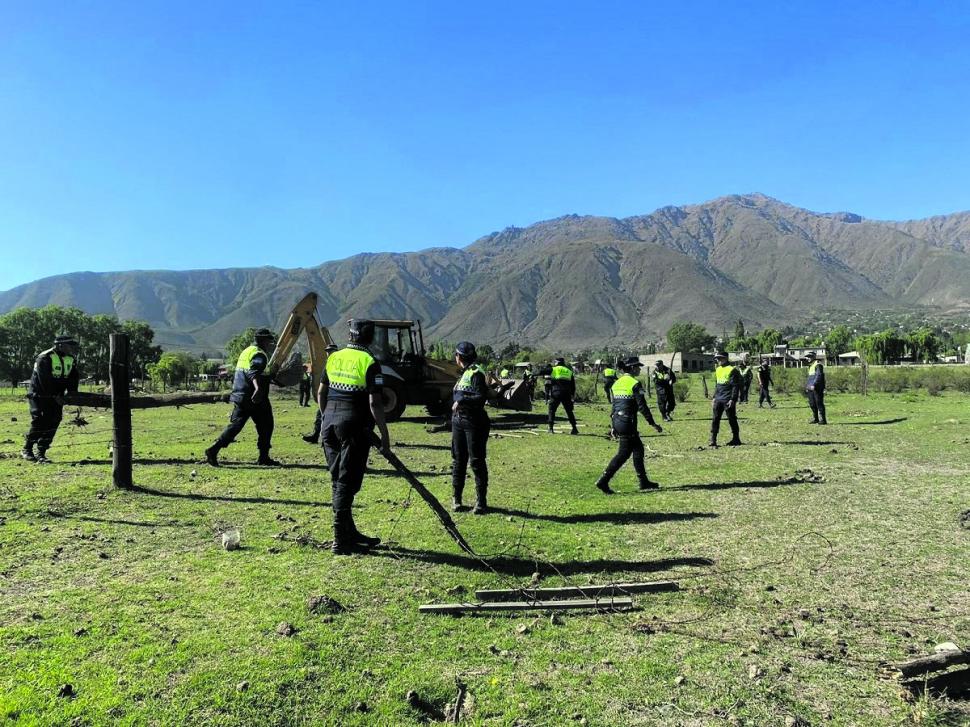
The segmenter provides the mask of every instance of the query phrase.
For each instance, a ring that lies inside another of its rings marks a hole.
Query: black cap
[[[714,353],[714,358],[717,359],[721,359],[726,360],[728,359],[728,355],[726,352],[722,351],[718,351]]]
[[[565,364],[565,358],[560,356],[561,357],[557,357],[554,359],[554,363],[558,365],[562,365]]]
[[[325,350],[327,353],[331,353],[336,351],[340,349],[339,348],[336,344],[331,343],[326,346]]]
[[[54,340],[54,345],[63,345],[72,344],[77,345],[77,340],[72,336],[66,334],[62,334],[56,336]]]
[[[656,362],[656,366],[659,367],[661,367],[665,365],[663,361],[658,359]]]
[[[814,351],[809,351],[805,354],[807,358],[816,358],[817,356],[816,352]]]
[[[254,338],[258,340],[259,339],[271,339],[275,340],[275,335],[270,329],[266,328],[258,328],[254,333]]]
[[[466,341],[461,341],[456,346],[455,353],[459,355],[463,360],[470,363],[475,361],[477,358],[477,351],[474,345],[470,342]]]
[[[628,371],[634,368],[641,367],[643,365],[638,356],[630,356],[622,359],[618,364],[621,369]]]
[[[374,333],[374,322],[369,319],[351,319],[348,321],[349,335],[351,342],[364,346],[369,345],[373,339]]]

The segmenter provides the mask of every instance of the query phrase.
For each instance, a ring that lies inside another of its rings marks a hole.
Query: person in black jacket
[[[299,384],[299,406],[304,407],[310,407],[312,381],[312,376],[308,365],[303,365],[303,372]]]
[[[452,444],[453,466],[452,474],[453,510],[457,512],[466,509],[462,503],[467,467],[471,467],[475,480],[476,499],[473,513],[481,515],[487,512],[488,469],[486,460],[490,421],[485,408],[490,393],[484,371],[476,364],[477,352],[473,343],[465,341],[458,343],[455,350],[455,362],[463,371],[453,390],[452,421]]]
[[[753,378],[753,370],[750,365],[746,353],[738,369],[741,379],[741,387],[739,403],[748,403],[749,393]]]
[[[823,365],[816,360],[816,354],[813,350],[806,354],[809,362],[806,388],[810,408],[813,414],[812,424],[827,425],[827,419],[824,399],[825,387],[825,377]]]
[[[301,437],[304,441],[311,444],[321,444],[320,434],[322,429],[323,411],[318,406],[316,409],[314,425],[311,433]],[[325,350],[328,356],[333,353],[339,350],[339,347],[332,343],[327,345]],[[319,398],[319,392],[315,392],[314,396]]]
[[[728,442],[728,446],[738,446],[742,444],[739,434],[739,426],[737,416],[737,404],[743,383],[737,368],[729,364],[727,353],[721,352],[715,354],[716,367],[715,372],[715,391],[712,402],[712,410],[713,414],[709,447],[716,448],[721,417],[726,414],[732,433],[732,439]]]
[[[673,421],[671,415],[676,405],[674,391],[674,384],[676,381],[676,375],[670,368],[666,366],[662,360],[658,360],[655,365],[653,377],[657,398],[658,409],[664,421],[668,422]]]
[[[610,480],[632,455],[634,469],[639,479],[639,490],[657,489],[660,485],[650,480],[646,472],[644,461],[644,448],[639,436],[636,417],[640,413],[657,432],[662,432],[662,427],[655,423],[644,395],[643,388],[637,378],[642,364],[637,357],[628,357],[620,363],[621,374],[617,379],[612,388],[611,434],[618,439],[619,444],[617,453],[608,464],[603,474],[596,483],[596,487],[606,494],[615,494],[609,486]]]
[[[554,364],[549,370],[548,396],[548,429],[550,433],[554,432],[554,424],[556,412],[561,404],[565,411],[571,427],[571,435],[578,435],[577,423],[574,415],[573,408],[575,393],[575,377],[573,371],[565,365],[565,359],[561,357],[555,359]]]
[[[766,401],[770,408],[775,408],[776,405],[772,402],[770,394],[770,387],[772,383],[770,368],[770,360],[766,359],[760,365],[758,369],[759,393],[759,408],[762,408]]]
[[[79,371],[76,361],[79,347],[77,341],[71,336],[62,335],[55,338],[53,347],[39,354],[34,365],[27,393],[31,422],[22,453],[24,459],[41,463],[50,462],[46,454],[53,440],[62,419],[65,394],[78,392]],[[38,450],[34,454],[35,444]]]

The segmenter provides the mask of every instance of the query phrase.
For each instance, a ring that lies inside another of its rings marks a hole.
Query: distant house
[[[639,361],[651,372],[657,360],[661,360],[676,373],[706,372],[712,370],[714,363],[714,354],[685,352],[663,352],[659,353],[639,356]]]
[[[861,364],[861,356],[858,351],[850,351],[837,356],[838,365],[857,365]]]

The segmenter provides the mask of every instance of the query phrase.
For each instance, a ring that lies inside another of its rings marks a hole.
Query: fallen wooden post
[[[624,596],[632,594],[676,591],[680,589],[679,584],[673,581],[659,581],[655,582],[627,583],[595,585],[580,587],[573,586],[561,587],[508,589],[484,589],[475,591],[475,595],[479,600],[489,602],[529,599],[538,600],[575,597],[600,599],[613,596]]]
[[[419,606],[419,612],[427,613],[460,614],[460,613],[535,610],[625,610],[633,608],[633,599],[629,597],[617,597],[615,598],[536,601],[488,602],[482,603],[427,604]]]
[[[394,468],[411,486],[431,508],[442,524],[449,535],[465,552],[476,557],[480,557],[462,535],[448,512],[435,497],[400,460],[393,452],[383,452],[380,447],[380,439],[372,432],[372,442],[377,449]]]
[[[894,664],[893,668],[901,673],[904,678],[920,675],[930,672],[940,671],[954,665],[965,664],[970,664],[970,650],[954,650],[944,651],[916,658],[906,662]]]

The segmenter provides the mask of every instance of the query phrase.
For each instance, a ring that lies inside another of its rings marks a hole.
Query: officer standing
[[[617,374],[616,370],[610,367],[603,368],[604,381],[604,385],[607,401],[612,402],[613,401],[612,394],[612,387],[615,383],[617,379]]]
[[[303,435],[302,439],[306,442],[312,444],[321,444],[320,434],[322,429],[323,413],[321,408],[317,405],[315,415],[314,426],[311,434]],[[328,356],[340,348],[334,344],[328,344],[325,350]],[[323,388],[321,383],[320,389],[317,393],[317,400],[319,403],[319,397]]]
[[[739,368],[739,373],[741,377],[741,390],[739,399],[740,403],[748,403],[749,392],[753,379],[753,371],[749,364],[747,355],[745,355]]]
[[[666,366],[662,360],[658,360],[655,365],[653,376],[657,397],[658,409],[664,421],[668,422],[673,421],[670,415],[676,406],[673,386],[676,381],[676,375],[670,368]]]
[[[715,390],[712,404],[713,414],[709,447],[717,447],[717,439],[722,415],[726,415],[732,432],[732,439],[728,442],[728,446],[737,446],[741,445],[736,409],[742,385],[742,380],[737,368],[729,364],[727,354],[719,351],[715,356]]]
[[[499,377],[503,379],[509,378],[510,376],[510,372],[508,368],[507,367],[503,367],[500,372]]]
[[[65,394],[78,392],[79,372],[76,362],[79,345],[72,336],[60,335],[55,338],[53,347],[40,353],[35,361],[27,393],[31,424],[25,440],[22,456],[25,460],[46,463],[50,461],[46,455],[61,421]],[[35,443],[38,450],[34,454]]]
[[[308,365],[303,365],[303,371],[299,385],[299,406],[304,407],[309,407],[309,403],[311,398],[312,376]]]
[[[571,426],[571,435],[578,435],[577,423],[573,411],[573,402],[575,394],[575,378],[572,370],[566,366],[564,358],[560,357],[555,359],[549,375],[548,398],[548,429],[551,434],[554,430],[555,413],[561,404]]]
[[[634,468],[639,480],[639,490],[657,489],[659,485],[648,478],[644,463],[644,448],[638,433],[637,418],[638,411],[657,432],[662,432],[662,428],[655,423],[643,392],[643,387],[637,379],[642,364],[637,357],[629,357],[620,362],[621,374],[612,387],[612,432],[619,440],[618,452],[609,463],[604,473],[596,483],[596,487],[606,494],[615,494],[608,484],[612,477],[632,455]]]
[[[824,366],[816,360],[816,352],[810,350],[806,355],[809,361],[806,387],[809,403],[813,416],[812,424],[827,425],[827,420],[824,400],[825,384]]]
[[[477,352],[473,344],[467,341],[456,344],[455,361],[463,372],[454,387],[452,411],[452,444],[453,466],[452,474],[453,510],[457,512],[467,509],[462,505],[462,495],[465,483],[467,466],[471,467],[475,479],[476,499],[473,514],[486,514],[487,508],[488,472],[486,458],[486,451],[491,422],[484,408],[490,394],[484,372],[476,363]]]
[[[772,402],[770,394],[770,387],[772,383],[770,368],[770,360],[766,359],[761,362],[758,370],[759,392],[759,408],[762,408],[766,401],[771,408],[775,408],[776,405]]]
[[[364,536],[354,524],[352,509],[354,498],[361,488],[375,425],[381,434],[381,450],[390,452],[390,440],[384,416],[382,368],[368,349],[374,338],[374,322],[366,319],[350,319],[349,324],[349,345],[328,357],[320,388],[319,405],[323,412],[322,437],[325,454],[332,480],[332,502],[334,517],[333,554],[346,555],[363,551],[380,543],[380,538]]]
[[[258,465],[279,466],[279,462],[271,458],[269,454],[274,426],[274,417],[269,397],[270,379],[267,370],[271,354],[275,346],[275,336],[269,329],[261,328],[255,332],[254,343],[242,351],[237,361],[233,382],[233,389],[229,399],[233,406],[229,424],[214,443],[205,452],[206,461],[213,466],[219,466],[218,452],[233,442],[248,420],[252,419],[257,431]]]

